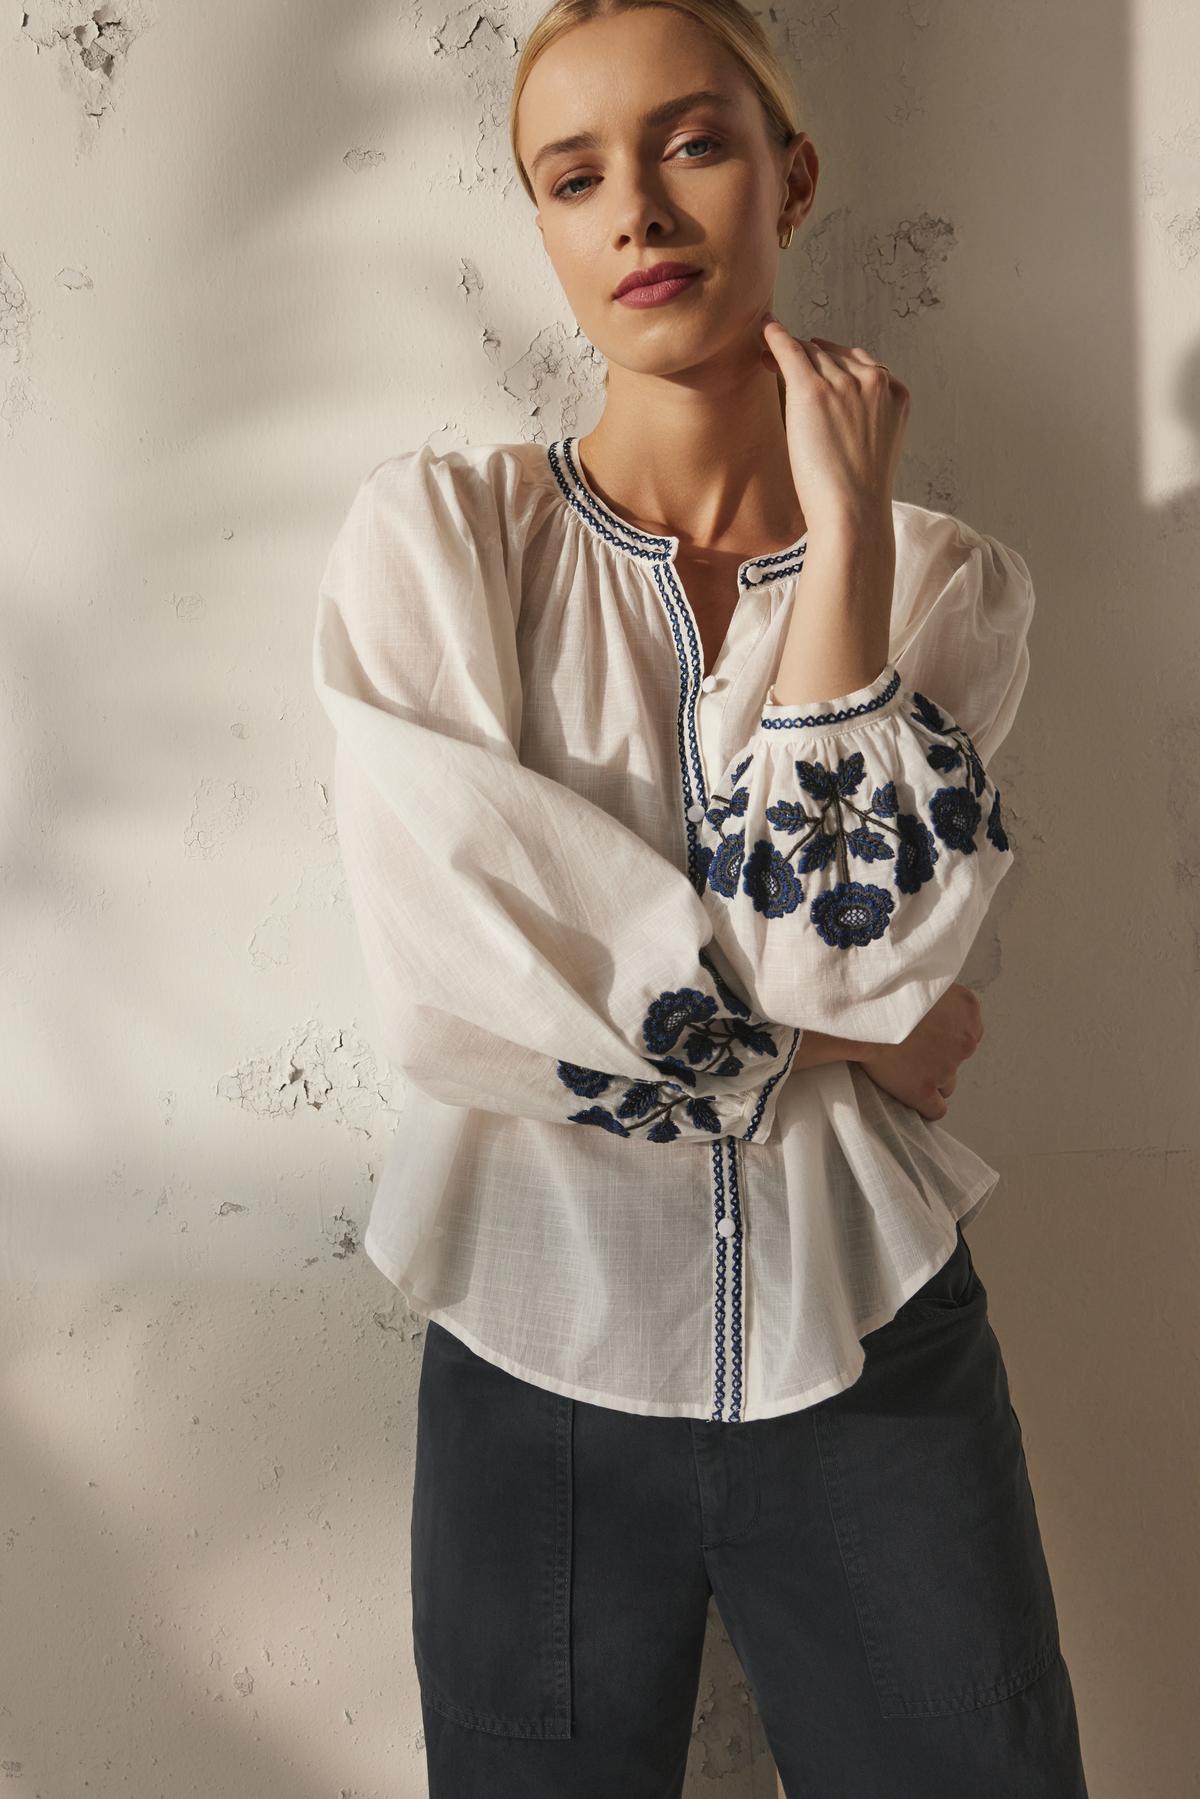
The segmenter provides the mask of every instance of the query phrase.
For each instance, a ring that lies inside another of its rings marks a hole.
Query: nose
[[[636,159],[623,169],[614,167],[606,177],[612,213],[613,242],[615,246],[644,242],[657,244],[673,232],[675,223],[659,179],[647,165]]]

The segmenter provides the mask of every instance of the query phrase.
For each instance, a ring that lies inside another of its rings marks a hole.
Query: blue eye
[[[595,177],[581,176],[569,178],[552,192],[552,198],[569,202],[582,196],[567,192],[578,182],[594,181]],[[715,145],[718,140],[705,134],[684,141],[678,148],[674,155],[696,144]],[[687,157],[683,160],[699,160],[694,157]]]
[[[577,181],[589,180],[591,177],[577,177],[570,178],[557,189],[554,192],[552,197],[556,199],[570,198],[575,196],[568,195],[567,190]]]

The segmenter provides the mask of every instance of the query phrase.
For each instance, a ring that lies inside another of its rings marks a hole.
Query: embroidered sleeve
[[[873,681],[849,694],[792,706],[776,703],[772,687],[754,736],[726,766],[702,824],[706,899],[715,937],[742,992],[771,1018],[870,1042],[900,1042],[959,974],[997,885],[1014,862],[999,791],[972,732],[995,749],[1011,723],[1029,667],[1025,635],[1034,602],[1023,562],[992,541],[950,519],[933,555],[926,553],[921,590],[893,611],[892,658]],[[981,645],[976,689],[969,668],[954,660]],[[948,692],[970,713],[971,731],[947,708]]]
[[[395,1069],[438,1100],[665,1144],[769,1136],[778,1087],[801,1035],[756,1013],[711,954],[712,920],[688,876],[600,806],[519,761],[521,695],[515,626],[519,605],[518,530],[475,472],[424,448],[388,459],[363,482],[331,551],[320,589],[312,665],[316,691],[337,732],[334,783],[339,849],[378,1018],[380,1046]]]

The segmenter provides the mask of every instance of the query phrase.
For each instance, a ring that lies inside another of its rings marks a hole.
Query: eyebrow
[[[734,104],[728,95],[709,89],[699,89],[659,104],[642,115],[642,125],[652,127],[669,123],[683,113],[697,106],[707,105],[729,109]],[[545,144],[534,157],[527,170],[531,179],[544,161],[557,154],[568,151],[599,148],[601,141],[596,133],[583,132]]]

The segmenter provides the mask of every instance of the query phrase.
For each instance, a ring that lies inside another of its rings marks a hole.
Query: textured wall
[[[424,1793],[420,1716],[409,1642],[407,1537],[420,1326],[359,1250],[371,1190],[404,1104],[376,1057],[330,809],[331,736],[310,689],[310,636],[321,564],[356,483],[379,458],[411,444],[554,437],[592,425],[602,367],[566,309],[507,159],[505,113],[516,48],[537,8],[282,4],[181,9],[32,0],[0,19],[0,481],[2,489],[3,1004],[10,1058],[3,1136],[0,1771],[29,1796],[417,1799]],[[793,329],[871,345],[914,393],[898,496],[954,511],[1022,550],[1039,587],[1031,683],[998,769],[1018,860],[965,972],[981,988],[988,1037],[961,1079],[948,1122],[1004,1173],[973,1241],[1021,1415],[1079,1708],[1093,1799],[1191,1794],[1199,1746],[1189,1679],[1197,1590],[1197,998],[1200,981],[1199,455],[1200,109],[1185,74],[1200,52],[1200,16],[1179,6],[910,3],[886,8],[776,6],[763,16],[792,55],[823,168],[812,219],[782,259],[779,308]],[[775,1779],[751,1697],[714,1613],[687,1794],[766,1799]]]

